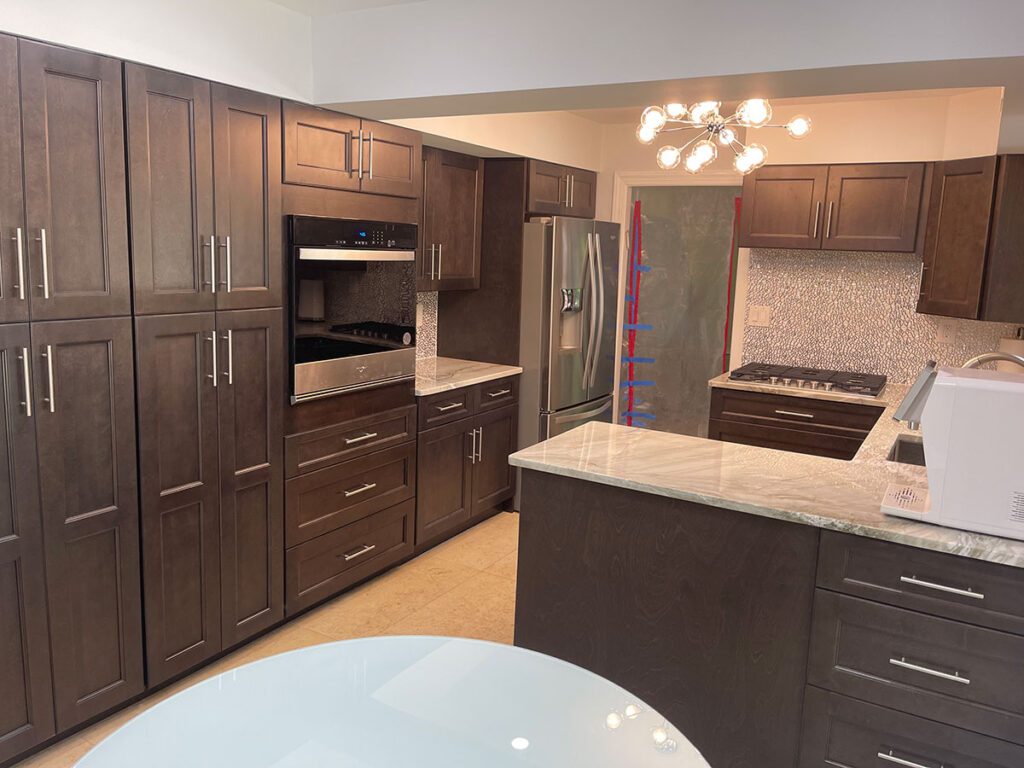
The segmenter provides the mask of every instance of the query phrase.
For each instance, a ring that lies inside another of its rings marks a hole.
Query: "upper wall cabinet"
[[[419,197],[422,181],[421,157],[422,143],[419,133],[400,127],[357,118],[331,110],[293,102],[285,102],[283,108],[283,175],[285,183],[414,198]]]
[[[423,151],[423,193],[422,240],[418,273],[418,290],[475,289],[480,285],[481,239],[483,206],[484,166],[482,158],[426,147]]]
[[[528,182],[527,187],[527,214],[569,216],[585,218],[594,218],[596,211],[597,174],[594,172],[555,164],[537,160],[528,160],[527,165]]]
[[[28,303],[30,288],[27,282],[26,237],[24,218],[20,106],[18,76],[18,41],[12,37],[0,34],[0,90],[5,96],[0,101],[0,323],[24,321],[29,318]]]
[[[125,315],[131,311],[128,251],[121,61],[105,57],[23,40],[19,41],[26,221],[23,251],[31,286],[31,319],[57,319]],[[5,135],[0,142],[12,140]]]
[[[742,247],[911,252],[916,248],[925,167],[923,163],[880,164],[765,166],[744,178],[739,243]]]
[[[932,179],[924,240],[922,276],[918,312],[964,318],[1017,323],[1024,322],[1024,295],[1020,290],[1024,274],[1024,155],[974,158],[936,163]]]

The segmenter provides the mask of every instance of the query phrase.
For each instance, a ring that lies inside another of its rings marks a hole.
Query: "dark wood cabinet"
[[[131,311],[128,248],[121,62],[110,58],[29,41],[19,40],[26,220],[25,255],[32,288],[31,315],[33,320],[126,315]]]
[[[421,432],[418,440],[416,540],[417,546],[442,538],[445,534],[462,526],[469,520],[473,501],[472,494],[473,464],[469,458],[473,451],[474,419],[468,418]]]
[[[274,97],[214,83],[212,91],[213,175],[214,183],[216,250],[216,304],[218,309],[243,309],[281,306],[284,280],[281,192],[281,101]]]
[[[1018,288],[1024,278],[1024,259],[1020,256],[1024,240],[1024,154],[936,162],[932,179],[924,240],[921,288],[917,311],[922,313],[1003,322],[1024,322],[1024,298]]]
[[[0,325],[0,371],[3,375],[0,409],[0,485],[5,491],[0,497],[0,692],[0,763],[54,735],[54,726],[38,482],[36,458],[35,415],[30,368],[32,349],[28,324]]]
[[[135,313],[144,314],[213,310],[217,304],[213,284],[215,251],[214,228],[210,83],[171,72],[126,63],[125,70],[133,279]]]
[[[822,248],[826,250],[913,252],[916,247],[925,168],[925,163],[876,163],[853,165],[834,165],[829,168],[823,229]]]
[[[741,247],[762,248],[819,248],[821,243],[822,215],[824,208],[829,169],[827,165],[763,166],[744,177],[738,242]]]
[[[139,452],[143,578],[145,605],[147,680],[152,685],[176,676],[221,650],[220,595],[220,536],[217,395],[214,378],[215,315],[208,313],[141,317],[136,320],[139,412]]]
[[[417,290],[477,289],[480,283],[481,242],[483,209],[483,159],[426,146],[423,151],[422,239],[419,257]]]
[[[6,35],[0,35],[0,90],[5,96],[0,102],[0,323],[23,322],[29,319],[29,298],[31,290],[27,268],[26,236],[24,213],[21,128],[21,119],[18,74],[18,40]]]
[[[476,437],[476,456],[472,468],[472,500],[471,513],[475,516],[493,509],[513,496],[515,489],[515,472],[508,462],[509,455],[514,452],[518,438],[517,424],[518,406],[512,405],[507,407],[480,414],[475,419]]]
[[[527,160],[527,190],[526,213],[537,215],[556,215],[592,218],[596,215],[596,198],[597,176],[595,172],[555,164],[537,160]]]
[[[120,703],[143,691],[143,670],[132,330],[130,318],[33,323],[31,330],[40,488],[43,520],[56,724],[63,731]]]
[[[364,120],[361,122],[362,138],[363,174],[360,191],[392,196],[416,198],[420,196],[422,189],[422,138],[420,133],[403,127]]]
[[[220,443],[220,527],[222,636],[224,648],[230,647],[281,620],[284,615],[284,555],[283,530],[284,506],[283,409],[284,365],[283,316],[280,308],[217,313],[217,330],[222,350],[219,355],[218,416]]]

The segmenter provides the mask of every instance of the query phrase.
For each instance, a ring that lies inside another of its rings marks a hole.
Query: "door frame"
[[[734,171],[710,170],[694,175],[684,172],[655,171],[617,171],[613,173],[612,190],[611,221],[618,223],[622,234],[619,257],[619,275],[626,275],[631,240],[632,208],[630,203],[634,187],[729,186],[742,187],[744,176]],[[749,268],[749,248],[737,248],[737,262],[734,274],[735,286],[735,299],[730,320],[733,330],[730,348],[730,360],[741,360],[744,336]],[[619,424],[623,332],[621,320],[624,316],[626,281],[620,279],[618,288],[616,337],[615,344],[616,356],[614,378],[612,424]]]

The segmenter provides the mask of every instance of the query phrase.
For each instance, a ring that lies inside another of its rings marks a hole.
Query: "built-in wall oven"
[[[291,305],[290,321],[291,403],[415,378],[415,337],[416,303],[415,251],[418,236],[416,224],[290,215],[288,221]]]

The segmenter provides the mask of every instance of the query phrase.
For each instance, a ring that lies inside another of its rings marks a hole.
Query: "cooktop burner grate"
[[[887,377],[883,375],[870,374],[803,367],[756,363],[751,363],[730,372],[730,380],[757,382],[776,386],[816,390],[833,391],[874,396],[878,396],[886,384]]]

